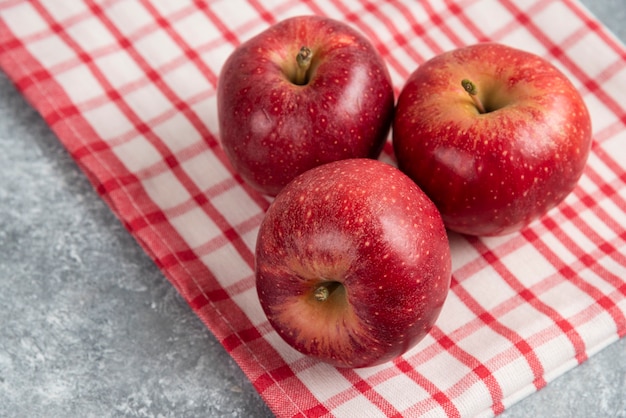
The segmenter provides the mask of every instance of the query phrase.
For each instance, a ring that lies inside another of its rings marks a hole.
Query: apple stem
[[[333,291],[337,289],[341,284],[335,281],[327,282],[322,284],[316,289],[314,293],[314,297],[317,301],[322,302],[326,301],[329,298]]]
[[[481,114],[486,112],[485,108],[479,97],[477,95],[477,91],[476,87],[474,83],[467,79],[463,79],[461,83],[464,89],[470,96]]]
[[[309,70],[313,55],[313,53],[309,47],[303,46],[299,51],[296,57],[297,66],[294,83],[300,85],[305,85],[308,81],[308,70]]]

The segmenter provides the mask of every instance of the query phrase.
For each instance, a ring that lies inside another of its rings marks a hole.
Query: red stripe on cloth
[[[300,418],[317,418],[327,416],[332,412],[321,404],[318,404],[313,407],[302,412],[294,416]]]
[[[588,166],[585,173],[594,184],[598,185],[600,190],[604,192],[606,196],[614,200],[617,206],[622,208],[626,208],[626,198],[618,193],[617,187],[626,185],[626,167],[621,166],[605,151],[599,147],[593,147],[594,156],[598,158],[614,173],[616,182],[616,187],[609,185],[605,179],[601,175]],[[614,230],[620,230],[624,225],[620,222],[614,220],[612,216],[607,216],[602,219]],[[581,195],[583,191],[574,191]]]
[[[410,73],[407,70],[390,52],[387,46],[377,41],[379,38],[376,34],[370,27],[370,26],[364,23],[358,13],[347,8],[344,3],[338,0],[331,0],[334,6],[344,15],[346,20],[358,28],[371,41],[374,46],[387,62],[401,77],[407,79]]]
[[[276,23],[276,19],[273,13],[271,13],[259,2],[255,0],[248,0],[248,2],[255,10],[260,18],[264,21],[269,25],[272,25]]]
[[[404,374],[423,388],[431,395],[431,399],[427,399],[420,403],[417,403],[407,411],[403,411],[405,416],[412,416],[416,414],[423,414],[429,412],[433,409],[433,401],[444,410],[447,417],[461,417],[461,413],[450,398],[408,362],[402,358],[394,360],[395,366]]]
[[[244,329],[240,331],[235,334],[229,336],[221,341],[221,342],[228,351],[232,351],[236,348],[243,344],[248,343],[262,337],[261,333],[259,331],[256,327],[249,327],[251,328]]]
[[[294,376],[289,367],[285,365],[280,368],[285,371],[281,373],[281,370],[269,372],[264,373],[254,381],[252,383],[259,393],[263,394],[266,390],[282,380],[284,380],[285,376],[292,377]]]
[[[518,348],[519,352],[524,358],[533,374],[534,378],[533,383],[538,390],[547,384],[543,376],[545,371],[541,362],[534,351],[530,347],[528,343],[514,330],[509,327],[504,326],[491,312],[486,311],[466,289],[460,285],[453,275],[451,283],[451,291],[455,292],[464,303],[481,321],[495,332],[510,341],[512,345]],[[501,396],[498,400],[502,400]]]
[[[342,369],[338,371],[353,384],[350,391],[356,391],[361,394],[365,395],[370,403],[387,416],[394,416],[400,413],[391,402],[377,392],[375,386],[369,383],[367,379],[363,379],[354,369]],[[349,397],[343,397],[342,400],[346,401],[355,396],[353,395]]]
[[[262,337],[262,336],[258,329],[254,327],[250,328],[244,329],[238,332],[237,336],[238,335],[240,339],[243,343],[248,343],[252,341],[256,340]]]
[[[431,334],[443,348],[471,370],[475,376],[484,382],[485,386],[488,390],[492,400],[492,410],[494,414],[498,414],[504,411],[504,406],[502,403],[503,395],[501,387],[490,370],[484,365],[474,356],[470,354],[457,345],[450,337],[445,334],[435,325],[431,331]],[[471,386],[473,382],[467,382],[459,381],[457,384],[461,390]],[[455,390],[454,386],[450,390],[451,393]]]
[[[601,265],[598,260],[602,256],[598,254],[594,257],[586,252],[572,239],[562,230],[556,222],[549,218],[545,218],[542,222],[571,251],[575,254],[578,260],[576,264],[572,265],[563,263],[550,247],[538,238],[538,236],[530,231],[525,231],[524,236],[531,240],[536,247],[540,250],[555,267],[570,283],[574,284],[598,303],[602,299],[603,307],[611,316],[616,325],[616,329],[622,333],[626,332],[626,318],[617,305],[613,302],[599,289],[588,282],[580,278],[579,270],[588,269],[596,272],[603,280],[612,285],[614,289],[618,289],[624,284],[623,279],[612,273]],[[614,247],[608,254],[618,254]],[[581,362],[587,357],[582,356]],[[580,263],[582,267],[577,268]]]
[[[15,49],[18,49],[23,48],[23,42],[19,41],[21,40],[17,38],[11,38],[6,40],[2,39],[2,51],[5,53]]]
[[[81,114],[80,110],[75,105],[69,105],[62,108],[57,109],[57,111],[50,114],[46,114],[45,118],[48,124],[52,126],[61,120],[67,119]]]
[[[577,210],[570,206],[564,206],[559,209],[564,215],[564,216],[573,222],[582,233],[588,238],[593,241],[597,248],[605,254],[613,258],[618,263],[622,265],[626,265],[626,257],[623,253],[619,252],[617,246],[612,244],[599,235],[596,228],[582,221]],[[579,196],[581,203],[596,214],[596,217],[619,236],[621,230],[619,222],[615,219],[601,207],[599,202],[593,199],[591,195]],[[606,184],[598,188],[604,197],[609,197],[619,205],[618,191]],[[589,267],[595,265],[596,260],[589,260],[590,255],[579,249],[580,253],[580,259]],[[571,248],[579,248],[570,237],[566,237],[567,241],[572,242]],[[620,279],[617,283],[621,283]],[[626,207],[626,202],[623,206]]]
[[[464,43],[466,45],[475,42],[487,42],[491,40],[480,28],[480,26],[476,24],[476,18],[468,16],[465,12],[466,5],[456,2],[449,0],[444,1],[452,14],[458,18],[461,23],[472,33],[476,40],[465,40]]]
[[[22,0],[6,0],[0,3],[0,11],[7,9],[9,9],[14,7],[17,5],[19,5]]]
[[[218,75],[214,73],[209,66],[204,63],[196,49],[190,47],[182,37],[172,27],[168,19],[160,15],[158,11],[151,2],[143,0],[141,3],[144,7],[154,18],[159,28],[164,30],[181,50],[187,59],[193,63],[200,71],[202,75],[206,77],[215,89],[217,86]],[[181,101],[179,110],[183,112],[188,112],[191,110],[183,104],[185,103]],[[205,135],[211,136],[205,128],[200,131]],[[154,81],[160,81],[160,76],[156,75]]]
[[[51,78],[50,72],[47,69],[41,68],[38,71],[29,73],[29,74],[19,80],[15,82],[16,87],[21,91],[25,91],[34,84],[38,84],[46,81]],[[20,47],[24,47],[21,44]]]
[[[626,50],[621,42],[617,41],[613,36],[610,36],[606,29],[596,20],[585,11],[576,2],[568,1],[563,3],[569,10],[575,14],[577,18],[581,20],[586,26],[589,29],[601,39],[605,45],[609,46],[613,53],[614,53],[620,57],[622,61],[626,61]]]
[[[382,24],[392,36],[397,46],[401,47],[407,45],[409,42],[408,38],[398,31],[398,26],[389,18],[385,15],[383,11],[378,8],[377,5],[369,1],[361,1],[366,11],[377,17]],[[418,63],[423,61],[423,57],[417,53],[414,49],[410,48],[405,50],[409,56],[416,62]]]
[[[443,16],[433,8],[430,2],[422,2],[421,4],[427,12],[430,17],[432,21],[447,37],[457,48],[473,43],[473,41],[466,40],[462,39],[446,24],[445,24],[448,18]],[[451,12],[453,15],[457,13],[459,9],[458,7],[452,7],[452,8],[448,6],[447,11]]]
[[[234,46],[239,46],[239,39],[221,19],[217,17],[210,7],[208,2],[201,0],[194,0],[194,3],[198,9],[202,11],[216,27],[222,35],[224,39],[230,43]]]
[[[515,277],[496,255],[480,239],[470,238],[472,244],[492,267],[493,267],[509,286],[517,292],[517,294],[537,310],[549,318],[563,330],[578,356],[580,362],[586,357],[584,340],[576,330],[557,310],[541,301],[534,292],[524,286],[517,277]],[[521,232],[526,235],[531,233],[528,228]]]
[[[432,399],[440,405],[443,409],[446,416],[450,418],[461,418],[461,413],[452,402],[451,398],[447,396],[444,392],[435,389],[434,385],[433,385]],[[420,403],[415,405],[415,407],[410,409],[406,412],[409,417],[413,414],[421,414],[422,408],[422,403]]]
[[[400,2],[391,2],[390,4],[409,22],[412,33],[416,36],[430,48],[435,55],[444,52],[440,45],[430,36],[428,30],[430,26],[427,26],[418,22],[415,16],[407,6]],[[430,57],[425,57],[419,56],[417,63],[420,64]],[[432,25],[432,20],[428,23]]]

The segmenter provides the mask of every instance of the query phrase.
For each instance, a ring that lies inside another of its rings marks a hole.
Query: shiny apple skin
[[[409,77],[399,97],[393,128],[393,144],[399,168],[412,178],[434,202],[441,212],[445,224],[451,230],[470,235],[501,235],[520,230],[558,204],[574,189],[583,172],[591,145],[591,123],[589,113],[579,93],[565,75],[547,61],[533,54],[499,44],[477,44],[439,55],[423,64]],[[477,87],[478,95],[486,105],[487,112],[481,114],[461,84],[461,79],[470,79]]]
[[[260,192],[273,196],[298,174],[321,164],[341,159],[360,157],[378,158],[388,134],[394,112],[394,95],[390,78],[385,63],[372,45],[364,36],[345,24],[325,17],[301,16],[281,21],[238,47],[225,62],[218,83],[218,114],[221,142],[235,170],[252,186]],[[300,86],[292,81],[298,52],[303,45],[314,51],[308,83]]]
[[[414,182],[393,166],[372,159],[350,159],[330,163],[313,169],[299,176],[281,191],[270,207],[261,225],[256,245],[256,282],[259,299],[270,323],[288,344],[303,353],[339,367],[357,368],[381,364],[404,353],[424,337],[435,323],[448,292],[451,272],[450,247],[441,217],[433,204]],[[321,284],[338,281],[342,285],[325,301],[315,300],[315,291]]]

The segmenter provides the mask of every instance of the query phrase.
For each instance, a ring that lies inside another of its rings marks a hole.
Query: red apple
[[[254,188],[269,195],[274,195],[297,175],[318,165],[341,159],[360,157],[378,158],[387,137],[393,116],[394,98],[391,81],[384,61],[365,37],[345,24],[328,18],[313,16],[301,16],[282,21],[237,47],[224,64],[218,83],[217,98],[220,135],[223,147],[234,168]]]
[[[451,272],[450,250],[444,225],[435,206],[414,182],[393,166],[372,159],[350,159],[330,163],[313,169],[299,176],[282,190],[271,205],[261,225],[256,245],[256,283],[260,302],[271,324],[286,342],[301,352],[340,367],[365,367],[383,363],[407,351],[426,335],[438,316],[448,292]]]
[[[441,212],[445,224],[449,229],[472,235],[499,235],[519,230],[558,204],[574,189],[584,169],[591,145],[591,125],[589,113],[579,93],[562,72],[542,58],[530,53],[499,44],[477,44],[442,54],[424,63],[409,77],[399,97],[393,127],[393,144],[399,168],[411,177],[433,201]]]

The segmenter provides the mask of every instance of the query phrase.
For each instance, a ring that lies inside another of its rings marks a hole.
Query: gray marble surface
[[[94,191],[82,173],[41,119],[15,90],[4,75],[0,75],[0,417],[97,417],[110,416],[155,417],[159,416],[268,417],[272,415],[243,373],[135,242]],[[613,344],[570,372],[552,382],[545,388],[508,409],[502,416],[507,418],[530,417],[626,417],[626,339]],[[626,41],[626,10],[623,0],[592,1],[584,0],[585,4],[622,39]]]
[[[4,75],[0,75],[0,417],[209,416],[270,416],[269,411],[242,372],[94,191],[84,175],[45,124],[14,89]]]

